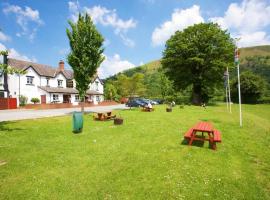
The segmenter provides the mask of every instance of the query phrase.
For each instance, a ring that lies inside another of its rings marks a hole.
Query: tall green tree
[[[98,68],[105,58],[102,54],[104,50],[102,46],[104,40],[102,36],[98,31],[90,17],[87,13],[83,15],[79,14],[77,22],[73,23],[72,21],[68,21],[69,25],[70,25],[70,29],[66,29],[66,31],[69,41],[71,52],[69,53],[67,58],[68,62],[72,68],[74,73],[74,78],[76,82],[76,87],[83,102],[82,101],[81,111],[84,112],[84,105],[86,92],[89,88],[89,84],[90,84],[93,77],[97,72]]]
[[[241,97],[242,103],[248,103],[252,104],[253,103],[258,103],[258,102],[264,94],[266,87],[266,82],[261,76],[257,75],[256,75],[250,71],[247,71],[240,74],[241,92]],[[232,99],[234,102],[238,102],[238,82],[236,76],[232,81],[232,87],[231,85],[232,90],[231,97],[232,95]]]
[[[207,102],[214,87],[222,87],[223,83],[223,74],[227,66],[228,67],[233,66],[234,46],[233,40],[227,31],[223,31],[217,24],[211,23],[201,23],[188,27],[182,31],[178,31],[166,42],[166,46],[163,54],[162,65],[169,78],[174,81],[175,88],[179,90],[184,89],[191,85],[192,85],[192,102],[197,105],[203,102]]]
[[[114,100],[118,100],[119,95],[117,94],[117,90],[113,83],[114,82],[108,82],[106,83],[105,84],[104,95],[106,99]]]

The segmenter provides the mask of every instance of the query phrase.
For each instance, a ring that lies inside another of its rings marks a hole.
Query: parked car
[[[160,99],[152,99],[159,104],[163,104],[164,100]]]
[[[146,103],[145,102],[140,100],[141,99],[131,99],[133,100],[129,100],[126,104],[126,106],[131,107],[144,107]]]

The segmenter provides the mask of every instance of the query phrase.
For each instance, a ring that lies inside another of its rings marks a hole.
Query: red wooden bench
[[[221,132],[217,130],[213,130],[214,137],[213,142],[212,146],[213,144],[213,149],[216,150],[216,142],[219,142],[220,144],[221,140]]]
[[[192,135],[193,131],[193,128],[191,128],[185,133],[184,138],[186,139],[190,139]]]

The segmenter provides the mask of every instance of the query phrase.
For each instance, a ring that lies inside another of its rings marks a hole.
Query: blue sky
[[[2,0],[0,4],[0,25],[1,29],[0,36],[0,49],[9,49],[10,53],[10,57],[56,66],[61,59],[65,61],[69,50],[69,46],[65,31],[68,26],[67,19],[76,20],[79,12],[88,12],[92,17],[99,31],[101,32],[105,39],[104,45],[105,49],[104,53],[106,58],[99,70],[99,74],[103,78],[123,70],[129,68],[157,59],[161,58],[165,42],[176,30],[182,30],[187,27],[196,23],[213,21],[219,23],[223,29],[228,29],[233,37],[241,37],[238,46],[252,46],[257,45],[270,44],[270,0],[253,0],[231,1],[204,0],[200,1],[186,0],[130,0],[126,1],[122,0],[98,0],[58,1],[26,0],[22,1],[16,0]]]

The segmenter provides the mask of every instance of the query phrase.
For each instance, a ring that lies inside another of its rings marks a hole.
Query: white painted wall
[[[29,67],[26,72],[26,74],[22,75],[12,74],[14,75],[8,75],[8,83],[11,97],[18,98],[18,104],[19,102],[19,94],[28,97],[28,99],[27,103],[31,104],[31,99],[34,98],[39,98],[41,102],[41,95],[46,95],[46,103],[51,103],[53,100],[53,94],[50,94],[39,88],[37,87],[40,86],[47,86],[47,77],[39,76],[35,71],[33,68]],[[54,78],[50,78],[49,81],[49,86],[52,87],[58,87],[58,80],[63,80],[62,88],[66,88],[66,80],[65,76],[61,73],[60,73]],[[102,94],[103,94],[103,86],[98,78],[91,84],[90,85],[90,89],[96,91],[97,91]],[[27,84],[27,76],[32,76],[33,78],[33,84],[31,85]],[[75,104],[79,103],[75,100],[75,94],[71,94],[71,103]],[[59,102],[62,103],[63,101],[63,94],[58,94],[59,98]],[[104,101],[103,95],[99,95],[100,101]],[[95,104],[96,102],[96,96],[95,94],[92,98]],[[76,83],[74,79],[73,80],[73,87],[76,88]],[[95,85],[97,81],[98,85]],[[20,91],[19,93],[19,89],[20,87]]]

